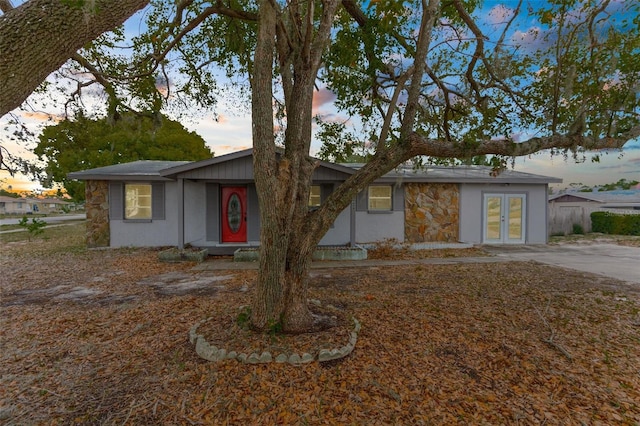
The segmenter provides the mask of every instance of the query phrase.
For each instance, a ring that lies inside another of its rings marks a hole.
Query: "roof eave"
[[[72,172],[67,175],[68,179],[83,180],[85,181],[90,180],[121,181],[172,181],[172,179],[157,175],[146,175],[124,174],[103,174],[76,172]]]

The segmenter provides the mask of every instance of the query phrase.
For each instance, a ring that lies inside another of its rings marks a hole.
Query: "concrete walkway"
[[[329,261],[316,262],[312,263],[312,269],[356,268],[378,267],[402,265],[455,264],[466,263],[481,263],[485,264],[515,261],[533,261],[541,263],[600,275],[635,284],[640,284],[640,247],[629,247],[606,243],[597,243],[593,244],[532,245],[514,246],[482,246],[491,256],[483,257],[433,258],[398,260]],[[198,271],[219,270],[249,270],[258,268],[258,262],[234,262],[230,259],[215,259],[211,258],[193,268]]]
[[[510,262],[510,259],[491,256],[485,257],[430,258],[420,259],[394,260],[371,260],[373,259],[354,261],[323,261],[313,262],[311,268],[316,269],[355,268],[363,268],[406,265],[437,264],[483,263]],[[209,259],[195,266],[194,270],[198,271],[217,270],[258,270],[258,262],[235,262],[230,259]]]
[[[630,247],[607,243],[593,243],[587,244],[532,245],[522,246],[484,246],[486,250],[498,258],[525,261],[534,261],[542,263],[600,275],[640,285],[640,247]]]

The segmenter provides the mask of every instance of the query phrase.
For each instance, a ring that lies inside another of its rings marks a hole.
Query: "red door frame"
[[[247,243],[247,216],[246,187],[230,187],[222,187],[221,196],[221,242],[225,243],[234,242],[238,242]]]

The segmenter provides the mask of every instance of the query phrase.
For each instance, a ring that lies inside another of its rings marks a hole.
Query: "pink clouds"
[[[44,112],[36,111],[23,111],[19,113],[23,118],[43,122],[49,122],[53,121],[58,122],[64,120],[64,116]]]
[[[336,95],[327,88],[320,88],[318,91],[314,92],[313,99],[313,108],[315,112],[321,107],[326,104],[331,103],[336,99]]]

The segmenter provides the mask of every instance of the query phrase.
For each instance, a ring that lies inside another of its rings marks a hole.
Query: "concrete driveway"
[[[587,244],[532,245],[526,246],[483,246],[488,252],[500,257],[516,260],[534,261],[542,263],[601,275],[636,284],[640,284],[640,247],[630,247],[607,243],[593,243]]]

